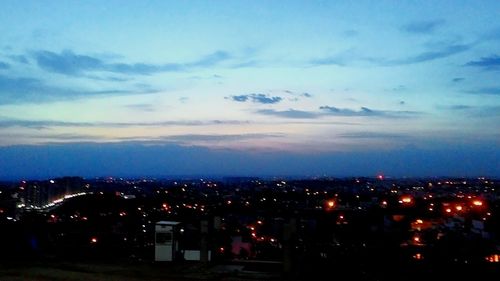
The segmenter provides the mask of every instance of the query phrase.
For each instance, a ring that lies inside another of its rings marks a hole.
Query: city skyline
[[[395,176],[500,176],[500,82],[500,23],[498,19],[499,1],[352,2],[346,1],[237,1],[226,3],[203,1],[105,1],[66,2],[62,1],[2,1],[0,15],[0,178],[44,178],[68,175],[97,176],[220,175],[372,176],[380,173]]]

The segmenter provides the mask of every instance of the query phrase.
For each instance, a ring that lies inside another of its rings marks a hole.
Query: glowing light
[[[483,202],[479,200],[475,200],[472,202],[474,206],[482,206],[483,204]]]
[[[484,259],[487,259],[485,260],[491,263],[499,263],[500,261],[500,255],[498,254],[493,254],[489,256],[488,256]]]
[[[414,236],[413,240],[418,243],[419,242],[421,241],[419,236]]]
[[[327,203],[328,207],[332,208],[333,206],[334,208],[335,202],[333,201],[328,201]]]
[[[422,260],[423,259],[423,255],[420,253],[415,253],[417,254],[413,255],[413,258],[416,260]]]
[[[388,204],[387,201],[382,201],[382,205],[386,206]]]
[[[257,223],[258,224],[260,225],[264,223],[260,220],[258,220]]]
[[[98,242],[98,239],[96,237],[92,237],[90,240],[91,243],[94,244]]]
[[[423,222],[423,220],[419,219],[417,219],[416,222],[418,224],[422,224]]]
[[[458,211],[462,211],[463,209],[464,208],[460,205],[458,205],[454,208]]]
[[[408,204],[412,203],[413,200],[412,199],[410,196],[405,196],[401,198],[399,202],[401,203]]]
[[[446,209],[445,210],[446,213],[451,213],[452,209],[451,211],[451,208],[448,208]]]

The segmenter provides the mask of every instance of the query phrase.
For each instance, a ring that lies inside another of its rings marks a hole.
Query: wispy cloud
[[[257,110],[256,113],[260,114],[280,117],[284,118],[301,119],[313,119],[328,116],[357,117],[376,117],[399,118],[409,118],[419,116],[423,113],[419,112],[413,111],[396,111],[376,110],[365,107],[362,107],[358,110],[349,109],[345,108],[339,108],[331,106],[321,106],[318,111],[305,111],[293,109],[284,110],[280,111],[281,110],[267,109]]]
[[[342,36],[346,38],[350,38],[358,36],[359,32],[358,31],[353,29],[348,29],[350,30],[346,30],[341,33]]]
[[[260,66],[261,63],[259,61],[255,60],[246,60],[248,61],[239,62],[232,65],[231,64],[231,68],[237,69],[239,68],[243,68],[256,67]]]
[[[406,65],[420,63],[445,58],[468,50],[473,46],[466,44],[453,44],[455,45],[450,45],[434,50],[426,51],[416,55],[398,59],[368,59],[373,62],[385,66]]]
[[[49,92],[53,94],[59,91],[55,91],[38,79],[21,77],[19,78],[12,78],[5,76],[0,75],[0,104],[11,103],[22,101],[31,100],[35,102],[41,100],[37,98],[39,92],[45,93]]]
[[[196,61],[189,63],[185,63],[185,67],[189,68],[198,67],[210,67],[218,64],[231,58],[232,56],[227,52],[219,50],[211,54],[205,56]]]
[[[70,100],[82,98],[90,96],[107,95],[124,95],[145,94],[157,92],[157,90],[151,88],[129,89],[108,89],[96,91],[92,90],[87,91],[83,89],[77,90],[76,89],[64,88],[48,85],[39,79],[26,77],[11,77],[0,75],[0,104],[13,104],[43,102],[48,102],[60,100]]]
[[[410,137],[408,135],[400,134],[387,133],[375,132],[354,132],[352,133],[346,133],[339,135],[339,136],[343,138],[356,139],[406,139]]]
[[[483,57],[479,59],[474,61],[470,61],[465,64],[466,66],[477,67],[478,67],[484,70],[500,70],[500,56],[496,55],[492,55],[488,57]]]
[[[75,141],[79,142],[84,141],[102,141],[106,140],[106,137],[95,135],[82,134],[64,133],[60,133],[42,134],[38,133],[36,134],[16,134],[15,137],[44,140],[44,142],[49,141],[53,142],[54,141]]]
[[[435,32],[437,28],[438,28],[445,24],[445,21],[441,19],[438,20],[420,21],[418,21],[409,23],[401,27],[402,31],[414,34],[429,34]]]
[[[212,120],[200,121],[196,120],[190,121],[167,121],[145,122],[74,122],[54,120],[26,120],[1,117],[0,115],[0,128],[15,127],[19,127],[39,129],[43,129],[53,127],[151,127],[174,126],[193,126],[216,125],[235,125],[248,124],[250,121],[230,120]]]
[[[259,114],[274,116],[285,118],[300,119],[312,119],[320,117],[320,116],[317,112],[305,111],[298,110],[292,109],[284,110],[282,111],[270,109],[262,109],[255,112]]]
[[[232,141],[237,141],[253,139],[272,138],[279,138],[284,137],[284,134],[278,133],[252,133],[248,134],[191,134],[168,136],[162,137],[161,139],[175,142],[179,142],[183,143],[188,142],[209,142]]]
[[[461,111],[462,110],[466,110],[474,108],[473,106],[465,105],[451,105],[453,106],[449,106],[445,108],[452,110],[457,110]]]
[[[333,55],[313,59],[309,61],[310,64],[314,66],[334,65],[341,66],[345,66],[355,61],[360,60],[362,60],[360,56],[356,54],[354,49],[350,49],[343,51]]]
[[[472,44],[449,44],[444,46],[434,47],[431,49],[412,55],[406,57],[398,58],[372,57],[354,53],[354,50],[350,50],[326,57],[313,59],[309,61],[309,64],[313,66],[319,66],[330,65],[345,66],[356,63],[366,63],[378,66],[394,66],[416,64],[441,59],[452,56],[456,54],[464,52],[472,48]]]
[[[151,112],[155,111],[154,105],[152,104],[142,103],[144,104],[134,104],[126,105],[125,107],[130,109],[140,111],[147,112]]]
[[[32,53],[39,67],[48,71],[67,75],[76,76],[91,72],[100,71],[123,74],[149,75],[161,72],[168,72],[185,71],[194,68],[202,68],[211,67],[216,65],[231,58],[230,54],[224,51],[217,51],[192,62],[182,63],[166,63],[162,64],[138,63],[132,63],[112,62],[108,60],[87,55],[77,54],[70,50],[66,50],[59,53],[43,50]]]
[[[270,96],[265,94],[261,94],[251,93],[253,94],[239,95],[229,97],[234,101],[239,102],[245,102],[250,101],[255,103],[268,104],[274,104],[278,103],[282,101],[282,97],[276,96]]]
[[[455,83],[457,83],[461,82],[465,80],[465,78],[459,77],[455,77],[457,78],[453,78],[451,81]]]
[[[391,88],[390,91],[397,92],[403,92],[408,90],[408,88],[404,85],[398,85],[398,86]]]
[[[10,65],[8,63],[0,61],[0,69],[9,69],[10,67]]]
[[[20,63],[27,64],[29,63],[28,58],[27,60],[26,56],[22,55],[9,55],[8,58],[13,61],[16,62]]]
[[[421,114],[420,112],[412,111],[396,111],[376,110],[365,107],[362,107],[358,110],[349,109],[343,108],[339,108],[332,106],[321,106],[319,110],[322,110],[324,114],[336,116],[362,116],[385,117],[412,117],[417,116]]]
[[[500,95],[500,87],[485,87],[487,88],[483,88],[472,90],[465,91],[468,92],[466,93],[481,95]]]
[[[478,117],[482,118],[487,117],[499,117],[500,115],[500,106],[496,105],[475,106],[459,104],[457,105],[441,106],[438,108],[442,109],[458,112],[461,114],[464,114],[469,117]]]

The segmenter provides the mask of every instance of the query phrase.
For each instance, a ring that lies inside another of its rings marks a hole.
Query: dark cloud
[[[418,116],[422,114],[422,113],[414,111],[388,111],[376,110],[365,107],[362,107],[358,110],[349,109],[343,108],[339,108],[331,106],[319,106],[320,111],[304,111],[292,109],[282,111],[270,109],[266,109],[255,111],[259,114],[275,116],[285,118],[307,119],[311,119],[320,118],[324,116],[333,116],[356,117],[371,117],[404,118],[409,118]]]
[[[319,109],[323,111],[324,114],[339,116],[369,116],[384,115],[383,112],[375,111],[370,109],[366,107],[361,107],[361,109],[357,111],[351,109],[339,108],[331,106],[321,106]]]
[[[94,125],[93,123],[81,122],[67,122],[63,121],[43,120],[25,120],[6,118],[0,118],[0,128],[19,127],[29,128],[36,129],[43,129],[51,127],[89,127]]]
[[[70,100],[83,98],[91,96],[106,95],[126,95],[145,94],[157,92],[157,90],[152,88],[126,89],[112,89],[93,91],[78,90],[67,88],[61,88],[49,85],[38,79],[23,77],[9,77],[0,75],[0,104],[29,103],[39,103],[56,101],[61,100]]]
[[[402,117],[412,117],[417,116],[422,114],[420,112],[412,111],[390,111],[376,110],[365,107],[362,107],[358,110],[349,109],[343,108],[339,108],[331,106],[322,106],[318,109],[322,110],[322,113],[326,115],[341,116],[362,116],[385,117],[389,117],[393,118]]]
[[[275,116],[284,118],[301,119],[312,119],[320,117],[320,115],[316,112],[304,111],[291,109],[282,111],[270,109],[264,109],[256,111],[256,113],[266,115]]]
[[[53,94],[53,93],[58,91],[47,86],[38,79],[30,78],[12,78],[0,75],[0,104],[12,103],[19,102],[30,101],[35,102],[40,100],[39,96],[49,92]]]
[[[167,136],[160,138],[164,140],[182,143],[197,142],[208,142],[231,141],[237,141],[253,139],[259,139],[272,137],[273,138],[277,138],[284,137],[284,134],[272,133],[255,133],[251,134],[216,134],[218,135],[210,134],[192,134],[169,136]]]
[[[410,136],[402,134],[385,133],[377,132],[354,132],[352,133],[348,133],[342,134],[339,136],[343,138],[356,139],[408,139],[411,137]]]
[[[478,60],[472,61],[467,62],[465,65],[467,66],[476,67],[480,68],[484,70],[500,70],[500,56],[496,55],[494,55],[487,57],[483,57]]]
[[[249,99],[248,95],[240,95],[236,96],[232,96],[231,98],[235,101],[240,102],[245,102]]]
[[[453,106],[448,106],[447,109],[454,110],[466,110],[474,108],[473,106],[465,105],[451,105]]]
[[[7,118],[2,118],[0,115],[0,128],[15,127],[19,127],[39,129],[54,127],[151,127],[174,126],[193,126],[216,125],[233,125],[248,124],[248,121],[230,120],[218,120],[196,121],[198,120],[190,121],[168,121],[146,122],[74,122],[50,120],[27,120]]]
[[[459,77],[455,78],[454,77],[451,81],[455,83],[461,82],[465,80],[465,78]]]
[[[473,46],[462,44],[454,44],[456,45],[451,45],[444,47],[440,49],[423,52],[419,54],[405,58],[400,59],[380,61],[382,65],[388,65],[386,66],[397,65],[405,65],[431,61],[448,57],[468,50]]]
[[[268,104],[274,104],[278,103],[282,101],[282,97],[276,96],[269,96],[264,94],[260,94],[253,93],[251,94],[233,96],[230,97],[234,101],[241,102],[245,102],[250,101],[255,103]]]
[[[0,69],[9,69],[10,67],[11,66],[7,63],[0,61]]]
[[[139,63],[116,63],[107,61],[103,59],[86,55],[77,54],[70,50],[66,50],[58,53],[43,50],[32,53],[39,67],[48,71],[68,75],[81,75],[87,72],[100,71],[124,74],[150,75],[155,73],[164,72],[168,72],[185,71],[194,68],[200,68],[211,67],[232,57],[227,52],[221,51],[217,51],[195,61],[187,63],[169,63],[161,64]]]
[[[481,95],[500,95],[500,87],[485,87],[487,88],[483,88],[472,90],[466,91],[467,93]]]
[[[409,33],[416,34],[429,34],[435,32],[437,28],[441,27],[445,23],[444,20],[439,19],[441,20],[420,21],[412,22],[401,27],[401,30]]]
[[[34,53],[34,57],[40,67],[48,71],[71,75],[79,74],[83,71],[94,70],[102,70],[104,67],[104,63],[99,59],[92,57],[84,55],[79,55],[75,54],[71,51],[66,50],[59,54],[53,52],[47,51],[38,51]]]

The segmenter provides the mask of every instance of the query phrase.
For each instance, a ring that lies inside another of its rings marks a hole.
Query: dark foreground
[[[354,280],[422,280],[428,279],[437,280],[495,280],[500,272],[497,268],[466,265],[458,266],[454,265],[434,267],[430,265],[409,268],[405,267],[399,267],[395,264],[387,264],[380,268],[368,270],[359,268],[352,265],[346,266],[339,265],[317,271],[308,271],[299,265],[296,273],[288,274],[283,274],[280,264],[252,263],[235,261],[227,264],[212,264],[206,265],[199,263],[149,263],[131,264],[76,262],[33,262],[29,264],[13,263],[5,263],[0,266],[0,280],[5,281],[111,281],[139,281],[148,280],[152,281],[211,280],[231,281],[246,280]]]

